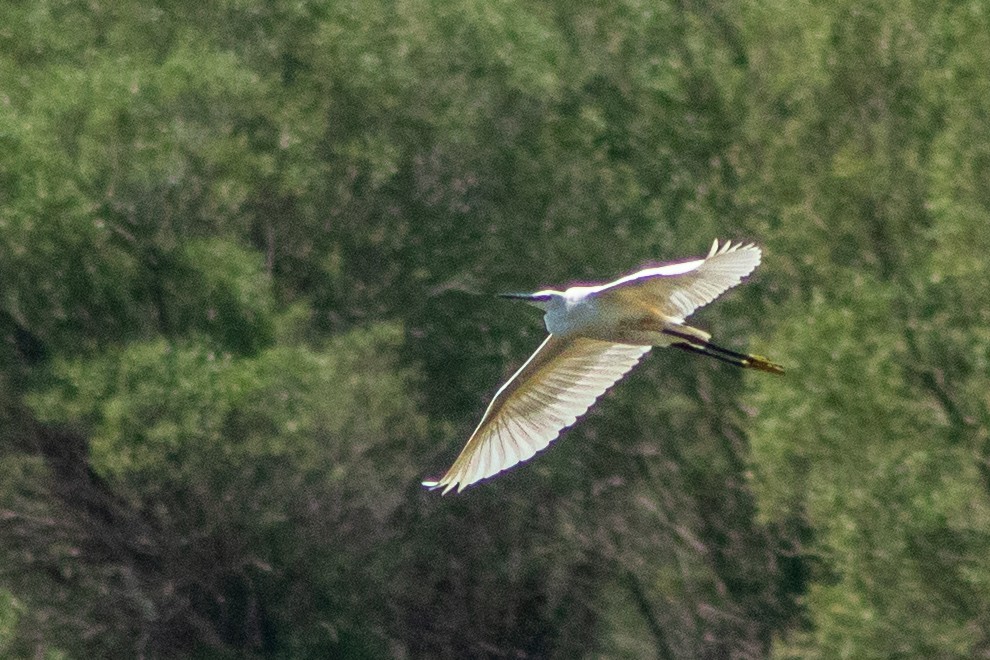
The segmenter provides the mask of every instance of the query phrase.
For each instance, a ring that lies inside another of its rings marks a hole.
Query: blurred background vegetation
[[[13,0],[0,7],[0,657],[680,658],[990,657],[990,6],[986,1],[366,0],[186,2]],[[495,389],[543,338],[539,314],[489,294],[614,277],[646,263],[701,254],[715,237],[756,241],[766,256],[751,281],[696,318],[727,346],[768,354],[790,368],[784,379],[740,372],[713,361],[658,350],[550,451],[523,467],[453,498],[423,491],[418,482],[448,467]]]

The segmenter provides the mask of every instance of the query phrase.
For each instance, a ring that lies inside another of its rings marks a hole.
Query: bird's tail
[[[681,340],[672,344],[672,346],[686,351],[708,356],[730,364],[744,368],[749,368],[779,375],[784,375],[784,367],[771,361],[765,357],[757,355],[741,353],[722,347],[696,336],[667,328],[661,332],[676,337]]]

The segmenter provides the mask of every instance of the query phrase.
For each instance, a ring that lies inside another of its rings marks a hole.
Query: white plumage
[[[726,243],[720,247],[717,239],[706,257],[644,269],[603,285],[571,287],[565,291],[544,290],[531,294],[505,294],[505,297],[522,299],[545,310],[545,323],[550,334],[536,351],[496,393],[479,424],[450,469],[439,480],[423,482],[426,487],[458,490],[526,460],[549,445],[563,430],[576,422],[604,392],[636,365],[652,346],[671,346],[706,355],[741,366],[780,374],[784,369],[762,357],[734,352],[711,343],[709,334],[683,323],[686,317],[738,283],[760,263],[761,253],[757,246]]]

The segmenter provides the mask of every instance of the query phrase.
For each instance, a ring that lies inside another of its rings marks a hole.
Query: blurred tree
[[[987,612],[982,600],[990,578],[979,559],[990,550],[985,387],[989,349],[984,308],[972,305],[972,282],[990,273],[965,256],[967,249],[978,249],[984,232],[970,230],[975,208],[986,207],[986,173],[958,164],[979,162],[987,140],[971,135],[964,146],[957,137],[974,129],[971,118],[985,102],[968,96],[970,89],[987,89],[987,73],[974,67],[968,54],[986,49],[987,12],[980,2],[951,7],[904,1],[896,4],[842,3],[818,12],[767,3],[753,28],[762,34],[767,25],[779,37],[758,50],[771,96],[756,100],[754,119],[780,127],[775,132],[753,123],[760,145],[754,166],[783,176],[758,175],[761,198],[778,201],[781,224],[774,240],[783,272],[793,275],[780,285],[790,299],[776,316],[773,344],[796,366],[787,383],[759,382],[753,393],[754,475],[764,517],[791,528],[813,572],[805,605],[808,625],[775,647],[781,657],[884,656],[983,657],[990,653]],[[968,248],[949,247],[960,231],[971,237]],[[777,54],[784,58],[782,67],[768,65]],[[789,66],[803,67],[804,75],[796,76]]]
[[[990,488],[989,318],[985,286],[988,195],[988,12],[979,0],[954,3],[614,2],[435,0],[200,4],[48,0],[0,5],[0,633],[0,651],[17,655],[376,657],[749,657],[780,656],[987,655],[986,503]],[[652,261],[698,254],[714,237],[754,239],[767,247],[765,265],[748,285],[699,318],[729,345],[757,342],[795,367],[786,379],[747,379],[725,367],[659,351],[550,453],[455,500],[421,493],[417,482],[452,459],[494,390],[544,334],[538,315],[487,294],[610,277]]]
[[[52,475],[25,471],[7,498],[24,497],[21,489],[36,488],[49,496],[47,516],[27,516],[16,501],[4,505],[14,512],[5,519],[8,560],[30,570],[21,577],[7,575],[16,585],[41,582],[30,589],[29,613],[42,619],[73,611],[72,619],[59,621],[60,644],[100,655],[183,655],[206,652],[316,655],[350,652],[375,656],[384,652],[382,633],[360,613],[379,609],[391,558],[376,552],[396,531],[389,525],[417,473],[408,455],[422,439],[423,427],[393,361],[399,333],[393,328],[371,328],[335,339],[319,350],[274,347],[253,358],[226,357],[194,344],[137,343],[94,359],[57,363],[54,386],[29,400],[40,419],[37,438]],[[68,443],[78,446],[77,455],[65,456]]]

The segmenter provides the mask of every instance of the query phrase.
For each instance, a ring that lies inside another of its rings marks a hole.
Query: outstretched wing
[[[583,338],[562,338],[551,334],[511,379],[499,389],[478,426],[448,472],[440,480],[423,482],[429,488],[444,488],[444,494],[456,487],[458,492],[468,485],[495,474],[529,458],[549,445],[563,429],[573,424],[610,387],[632,368],[650,350],[650,346],[633,346]]]
[[[739,284],[741,279],[753,271],[760,262],[761,252],[757,246],[750,244],[745,245],[726,242],[720,247],[716,239],[707,257],[700,259],[670,264],[639,271],[602,286],[592,295],[599,296],[617,296],[623,303],[647,306],[680,322],[700,307],[711,302],[726,290]]]

